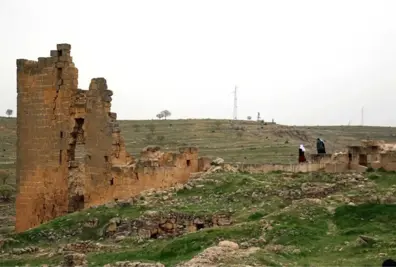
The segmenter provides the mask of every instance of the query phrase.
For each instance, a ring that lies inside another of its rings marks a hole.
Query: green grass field
[[[276,172],[266,174],[242,174],[218,173],[196,182],[193,189],[183,189],[173,193],[169,200],[164,200],[161,193],[147,197],[129,206],[104,207],[80,212],[61,217],[30,231],[17,235],[11,236],[14,240],[4,247],[5,251],[10,251],[15,247],[37,246],[43,249],[41,253],[0,257],[0,266],[21,266],[27,263],[33,264],[60,264],[61,256],[54,253],[61,244],[73,242],[77,240],[90,240],[120,247],[110,252],[88,253],[89,266],[101,266],[118,261],[160,261],[168,267],[190,259],[206,248],[216,244],[222,240],[230,240],[249,247],[259,247],[257,251],[246,258],[231,257],[219,259],[217,263],[239,266],[247,265],[262,266],[379,266],[384,259],[393,256],[396,251],[394,224],[396,223],[396,205],[392,204],[396,190],[396,173],[377,172],[354,176],[350,174],[288,174]],[[212,214],[219,211],[228,211],[233,213],[233,225],[207,229],[173,238],[149,240],[141,240],[131,237],[117,243],[102,236],[104,226],[112,217],[135,218],[148,211],[160,211],[165,212],[170,210],[190,214]],[[96,228],[82,228],[85,222],[95,218],[100,220]],[[56,237],[56,246],[48,246],[48,233]],[[65,238],[65,233],[82,232],[75,236]],[[361,236],[365,237],[368,241],[362,241]],[[331,191],[325,191],[330,187],[335,189]]]

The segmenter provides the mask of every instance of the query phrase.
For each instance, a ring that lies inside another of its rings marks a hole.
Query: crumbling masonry
[[[42,57],[35,61],[17,59],[17,176],[18,192],[16,206],[16,231],[20,232],[70,212],[101,204],[117,199],[127,198],[149,188],[160,188],[187,181],[190,173],[199,171],[197,148],[182,148],[179,153],[164,153],[155,148],[150,148],[143,151],[140,159],[136,160],[126,152],[125,145],[116,121],[116,114],[110,112],[112,91],[108,90],[105,78],[92,79],[88,90],[78,89],[78,70],[73,63],[70,44],[57,44],[57,50],[52,50],[49,57]]]

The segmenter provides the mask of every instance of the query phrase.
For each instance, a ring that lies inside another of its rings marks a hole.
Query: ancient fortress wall
[[[23,231],[60,216],[95,205],[103,204],[116,199],[130,197],[150,188],[160,188],[187,181],[191,173],[199,170],[198,150],[194,148],[183,148],[177,153],[161,152],[157,147],[150,147],[143,151],[141,157],[136,160],[127,151],[116,120],[117,114],[110,112],[112,91],[110,91],[104,78],[92,79],[88,90],[78,89],[78,71],[73,62],[70,53],[72,47],[68,44],[58,44],[57,49],[50,52],[50,57],[40,58],[36,61],[17,59],[17,177],[18,191],[16,205],[16,232]]]
[[[111,112],[112,91],[108,89],[105,78],[92,79],[88,90],[78,89],[78,71],[73,62],[71,55],[71,46],[67,44],[58,44],[57,49],[50,52],[50,57],[43,57],[35,61],[17,59],[17,177],[18,191],[16,203],[16,231],[20,232],[31,228],[62,215],[93,206],[104,204],[113,200],[129,198],[147,189],[168,187],[178,183],[185,183],[193,172],[211,170],[211,159],[198,157],[198,149],[189,147],[180,149],[177,153],[163,152],[157,147],[148,147],[142,151],[139,159],[134,159],[127,151],[117,123],[117,114]],[[386,144],[378,141],[364,141],[361,146],[349,146],[347,152],[330,155],[311,155],[309,163],[284,165],[276,164],[230,164],[234,170],[263,173],[272,171],[305,172],[324,171],[329,172],[364,171],[369,167],[396,170],[396,144]]]

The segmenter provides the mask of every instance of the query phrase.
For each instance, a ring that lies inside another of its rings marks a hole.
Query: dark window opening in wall
[[[83,131],[84,119],[82,118],[76,118],[75,120],[75,124],[73,130],[70,134],[72,141],[69,145],[68,154],[68,161],[72,161],[76,160],[81,161],[83,160],[86,154],[85,148],[84,143],[85,145],[84,129]],[[63,137],[63,132],[61,134]]]
[[[153,239],[158,239],[158,232],[153,232],[155,233],[151,233],[150,238]]]
[[[348,158],[350,163],[352,160],[352,153],[348,153]]]
[[[368,165],[367,155],[365,154],[360,154],[359,157],[359,165],[365,166],[369,166]]]
[[[196,227],[197,230],[204,229],[205,228],[203,223],[198,223],[197,222]]]
[[[110,185],[114,185],[114,178],[111,178],[110,183]]]
[[[85,200],[84,199],[84,195],[76,195],[72,197],[69,204],[69,213],[70,211],[72,212],[84,209],[84,204]]]
[[[62,56],[62,50],[58,50],[58,56]]]
[[[84,118],[76,118],[75,121],[76,125],[75,123],[75,127],[74,130],[78,133],[80,133],[82,131],[84,122]]]
[[[57,68],[57,80],[60,80],[61,79],[62,69],[63,68]]]
[[[136,179],[139,180],[139,175],[136,171],[135,175],[136,173]]]
[[[74,159],[74,149],[73,145],[70,145],[70,149],[67,150],[67,159],[68,163],[69,161],[73,161]]]
[[[59,164],[62,164],[62,158],[63,150],[60,150],[59,155]]]
[[[108,156],[104,156],[105,161],[106,163],[109,162]]]
[[[188,167],[191,166],[191,160],[187,160],[186,163]]]
[[[63,131],[60,131],[60,138],[63,138]]]
[[[114,201],[117,202],[118,200],[118,198],[114,198]]]

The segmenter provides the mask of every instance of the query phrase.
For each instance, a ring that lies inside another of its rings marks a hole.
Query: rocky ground
[[[136,197],[93,208],[56,219],[35,229],[17,235],[11,234],[3,237],[0,243],[0,266],[114,266],[155,267],[166,266],[189,267],[243,266],[349,266],[379,266],[384,259],[394,256],[396,251],[396,235],[394,229],[396,221],[396,173],[382,172],[369,172],[364,174],[286,173],[277,172],[266,174],[240,173],[230,169],[226,172],[221,168],[213,167],[210,173],[193,175],[189,183],[175,186],[163,191],[147,191]]]

